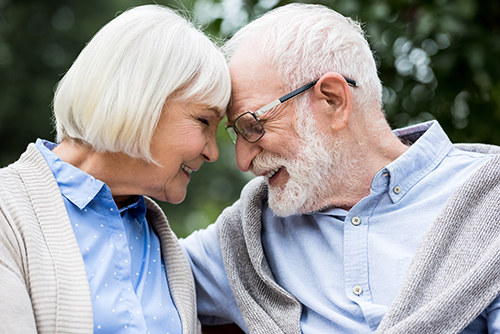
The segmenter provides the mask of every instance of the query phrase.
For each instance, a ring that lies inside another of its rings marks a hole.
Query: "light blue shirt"
[[[434,220],[453,191],[472,173],[493,156],[456,150],[438,123],[434,121],[395,131],[398,135],[425,132],[404,154],[377,173],[372,182],[370,194],[359,202],[349,211],[335,208],[320,212],[283,218],[277,217],[265,204],[262,216],[262,241],[264,252],[277,283],[297,298],[302,303],[301,328],[304,333],[369,333],[375,331],[397,293],[423,234]],[[196,233],[182,242],[190,257],[197,283],[198,305],[202,323],[236,322],[241,325],[243,321],[231,293],[227,279],[223,278],[223,264],[215,228],[213,224],[203,232]],[[489,333],[500,333],[499,302],[498,297],[482,314],[461,333]]]
[[[85,265],[92,301],[95,333],[148,333],[177,334],[181,333],[181,324],[179,316],[170,294],[158,237],[146,218],[146,208],[143,196],[139,196],[136,202],[119,210],[114,201],[108,186],[77,168],[63,161],[51,151],[57,145],[38,139],[36,145],[51,169],[59,186]]]

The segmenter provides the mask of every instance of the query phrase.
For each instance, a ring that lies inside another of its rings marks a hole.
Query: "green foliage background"
[[[427,0],[331,0],[316,2],[329,6],[343,14],[363,22],[378,64],[384,87],[384,102],[388,120],[394,128],[436,118],[454,142],[480,142],[500,145],[500,4],[493,0]],[[37,138],[54,139],[51,118],[51,103],[54,87],[90,38],[119,12],[133,6],[152,3],[144,0],[0,0],[0,166],[5,166],[16,160],[28,144]],[[182,204],[176,205],[161,203],[176,233],[181,237],[214,221],[223,208],[234,202],[238,197],[240,189],[251,176],[239,172],[234,161],[234,148],[220,126],[219,133],[220,160],[206,165],[194,175],[188,188],[188,196]],[[176,1],[156,0],[158,4],[193,11],[207,33],[216,38],[226,38],[254,17],[289,2],[272,0],[192,0]]]

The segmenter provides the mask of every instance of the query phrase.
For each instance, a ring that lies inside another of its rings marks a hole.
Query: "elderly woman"
[[[84,49],[58,85],[53,102],[58,145],[41,139],[30,145],[18,161],[0,171],[0,316],[3,333],[194,333],[200,330],[196,315],[194,284],[189,266],[162,211],[148,196],[172,203],[183,202],[191,175],[205,162],[218,159],[216,131],[229,99],[230,79],[224,58],[212,42],[190,23],[169,9],[158,6],[142,6],[124,12],[100,30]]]

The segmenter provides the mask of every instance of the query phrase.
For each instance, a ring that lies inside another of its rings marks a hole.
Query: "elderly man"
[[[500,184],[500,148],[483,145],[453,146],[438,123],[434,121],[394,131],[387,124],[381,106],[381,85],[373,57],[359,24],[323,6],[292,4],[273,10],[240,30],[226,45],[233,87],[232,103],[228,112],[228,132],[236,143],[236,157],[239,168],[259,176],[245,185],[239,201],[224,211],[215,224],[188,237],[182,243],[190,259],[197,283],[199,316],[204,324],[235,323],[248,333],[371,333],[491,333],[500,331],[500,240],[499,204]]]

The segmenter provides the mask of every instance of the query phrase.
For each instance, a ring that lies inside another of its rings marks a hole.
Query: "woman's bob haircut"
[[[190,22],[172,10],[158,5],[146,5],[127,10],[104,26],[85,47],[57,86],[53,104],[58,143],[68,138],[87,144],[91,149],[102,152],[123,152],[130,156],[152,162],[150,147],[152,136],[165,105],[171,100],[205,104],[224,113],[230,97],[230,76],[224,57],[215,44]]]

